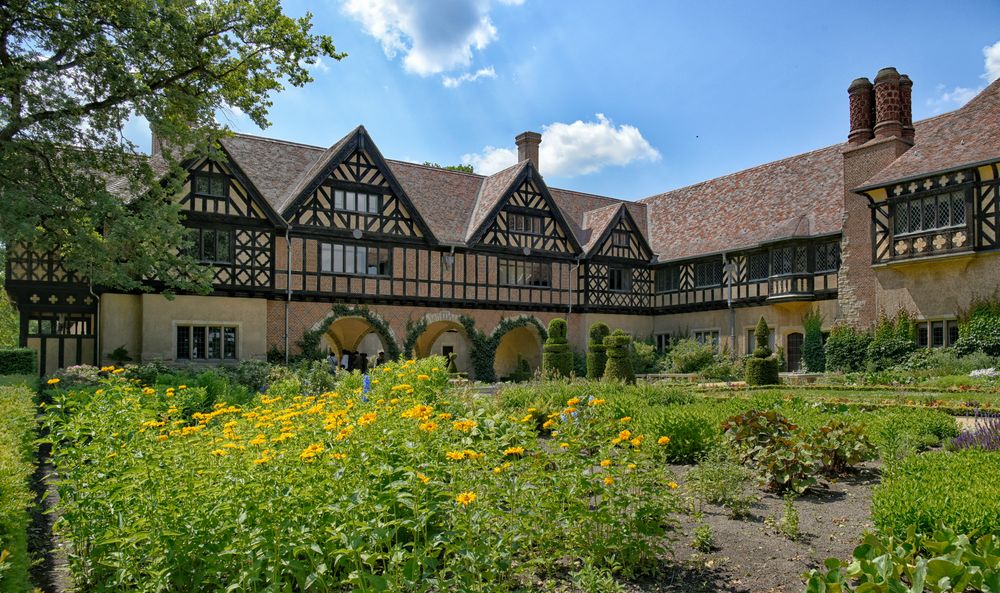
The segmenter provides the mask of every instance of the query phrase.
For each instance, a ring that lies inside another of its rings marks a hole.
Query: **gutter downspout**
[[[292,295],[292,289],[291,285],[292,275],[291,264],[292,262],[290,236],[290,226],[286,228],[285,236],[286,244],[286,298],[284,306],[284,361],[287,366],[289,359],[289,308]]]
[[[570,288],[568,310],[568,315],[572,315],[574,292],[575,285],[578,281],[578,275],[573,273],[577,271],[581,264],[582,255],[576,258],[576,263],[571,267]]]
[[[103,333],[100,328],[101,312],[101,298],[93,290],[93,286],[92,281],[88,281],[88,292],[95,298],[97,302],[95,322],[95,330],[96,334],[95,345],[95,362],[97,366],[101,366],[102,360],[101,353],[103,349]]]

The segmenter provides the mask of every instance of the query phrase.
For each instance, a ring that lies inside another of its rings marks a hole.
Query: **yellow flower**
[[[340,430],[334,440],[340,441],[344,440],[352,434],[353,430],[353,426],[346,426]]]
[[[227,451],[223,449],[216,449],[212,451],[211,450],[211,454],[215,456],[223,456],[227,455]]]
[[[670,438],[666,436],[661,436],[657,441],[658,445],[664,446],[670,443]]]
[[[438,428],[437,422],[429,421],[427,422],[421,423],[418,427],[421,431],[432,432]]]
[[[54,385],[59,383],[61,379],[57,378],[52,378],[47,381],[48,386],[49,385]]]
[[[99,389],[95,391],[95,395],[97,396],[101,396],[103,395],[105,391],[103,389]]]
[[[467,449],[463,451],[466,458],[471,459],[481,459],[484,455],[483,453],[479,453],[473,450]]]
[[[569,444],[565,442],[561,443],[560,443],[559,447],[563,449],[567,449],[569,448]]]
[[[147,387],[143,389],[142,393],[145,395],[154,395],[155,393],[155,389],[148,387]]]
[[[249,441],[248,442],[249,445],[258,445],[265,444],[267,441],[265,434],[258,434],[257,436]]]
[[[492,472],[495,474],[499,474],[502,473],[503,469],[503,468],[499,466],[492,468]]]
[[[419,374],[418,376],[417,374],[417,379],[421,381],[426,381],[430,379],[430,376],[426,374]]]
[[[374,412],[370,412],[361,416],[358,421],[358,425],[363,426],[373,423],[377,418],[377,414]]]
[[[641,445],[644,439],[644,435],[639,435],[632,439],[631,442],[632,446],[637,448]]]
[[[504,456],[520,456],[524,454],[525,448],[518,446],[510,447],[503,451]]]
[[[181,385],[179,385],[177,389],[179,390],[183,390],[187,389],[187,386],[183,384]]]
[[[600,462],[600,466],[604,468],[606,468],[612,465],[612,461],[609,459],[605,459]]]
[[[608,476],[603,479],[603,481],[604,485],[608,486],[612,485],[615,481],[613,477]]]
[[[307,462],[312,461],[314,457],[321,453],[324,449],[323,445],[318,443],[314,443],[306,447],[300,454],[300,459]]]
[[[588,406],[596,406],[603,405],[606,401],[603,399],[596,398],[588,402]]]
[[[620,420],[621,423],[627,423],[631,421],[633,417],[627,416],[624,417],[623,416]]]
[[[574,397],[567,400],[566,405],[569,407],[575,406],[581,402],[579,401],[581,401],[579,397]]]
[[[439,370],[439,368],[438,367],[434,367],[430,370],[433,372],[438,372]]]
[[[342,460],[346,459],[347,455],[344,453],[339,452],[335,452],[330,455],[330,457],[336,460]]]
[[[550,419],[549,418],[542,426],[543,429],[547,429],[550,428],[555,425],[555,424],[554,420]]]
[[[162,434],[157,437],[158,442],[159,441],[165,441],[169,439],[168,435]]]
[[[124,372],[126,370],[123,368],[117,368],[112,371],[113,374],[120,374]]]
[[[442,420],[450,420],[454,416],[450,413],[438,413],[437,417]]]
[[[462,451],[450,451],[446,453],[446,458],[453,461],[462,460],[465,458],[465,453]]]
[[[98,369],[102,372],[107,372],[112,371],[115,369],[114,365],[111,365],[107,366],[103,366]]]
[[[521,419],[520,422],[525,423],[531,421],[533,417],[532,414],[528,414]]]
[[[668,483],[668,486],[672,489],[676,489],[678,488],[678,484],[675,482],[672,481]]]
[[[426,485],[430,482],[430,478],[422,473],[418,472],[417,471],[416,476],[422,483]]]
[[[468,432],[476,426],[476,422],[469,420],[463,420],[457,421],[452,424],[454,429],[463,432]]]
[[[460,494],[455,498],[456,502],[464,506],[466,506],[476,500],[477,496],[474,492],[468,491]]]

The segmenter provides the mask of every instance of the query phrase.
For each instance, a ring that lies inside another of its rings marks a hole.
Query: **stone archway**
[[[367,354],[369,361],[373,363],[379,351],[385,351],[385,346],[377,331],[369,321],[361,317],[347,316],[335,319],[327,327],[321,338],[321,345],[325,350],[334,352],[338,358],[347,350]]]
[[[450,353],[456,354],[456,365],[459,372],[468,373],[471,378],[476,378],[472,362],[472,355],[473,345],[459,316],[446,311],[426,315],[413,325],[413,333],[408,338],[413,356],[417,358],[423,358],[434,355],[446,356]]]
[[[494,370],[497,378],[501,380],[511,375],[516,369],[520,359],[526,360],[532,373],[541,365],[543,339],[537,328],[532,324],[525,324],[511,329],[502,335],[498,340],[494,359]]]

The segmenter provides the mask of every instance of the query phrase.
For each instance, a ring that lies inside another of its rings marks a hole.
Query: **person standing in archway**
[[[381,350],[379,351],[378,351],[375,363],[375,366],[380,366],[384,364],[385,364],[386,360],[385,352]]]
[[[367,353],[361,352],[359,356],[358,368],[362,374],[366,374],[368,371],[368,366],[369,366]]]
[[[349,350],[344,350],[342,354],[341,363],[341,368],[347,372],[350,372],[350,354],[351,354]]]
[[[327,360],[330,370],[329,368],[331,374],[336,375],[338,368],[338,359],[334,352],[331,349],[328,353]]]

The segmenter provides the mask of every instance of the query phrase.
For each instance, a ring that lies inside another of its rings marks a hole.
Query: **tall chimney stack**
[[[853,81],[848,89],[850,104],[850,130],[848,138],[849,146],[860,146],[874,137],[873,129],[875,114],[873,84],[866,78],[858,78]]]
[[[876,122],[874,130],[876,139],[895,137],[902,138],[903,124],[901,88],[901,77],[895,68],[889,67],[879,70],[874,82]]]
[[[900,95],[902,134],[901,138],[913,144],[915,137],[915,131],[912,119],[912,90],[913,82],[906,74],[900,75]]]
[[[539,146],[542,140],[541,134],[536,132],[526,131],[516,136],[515,140],[518,150],[518,162],[525,160],[530,160],[535,169],[539,169]]]

